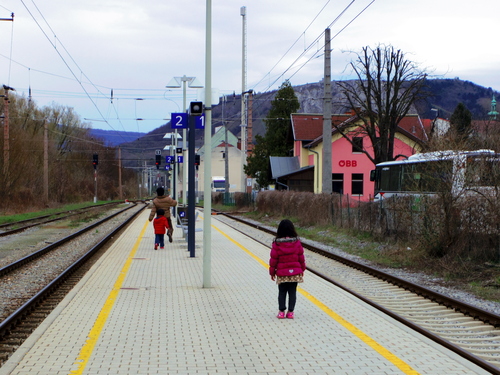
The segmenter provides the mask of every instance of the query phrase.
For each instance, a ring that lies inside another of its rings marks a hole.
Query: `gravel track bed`
[[[443,279],[434,277],[421,273],[409,272],[402,269],[387,268],[378,266],[359,257],[342,251],[341,249],[323,244],[322,243],[301,238],[301,241],[306,244],[310,244],[334,254],[357,262],[427,288],[446,296],[496,314],[500,315],[500,303],[486,300],[479,298],[472,294],[453,287],[445,286],[446,282]],[[332,279],[336,279],[336,268],[333,264],[333,260],[327,259],[315,253],[306,250],[306,265]],[[233,225],[270,246],[274,237],[273,236],[262,232],[257,229],[249,227],[243,224],[232,220],[222,215],[218,215],[217,219],[223,221],[227,220]],[[248,221],[268,229],[274,230],[277,228],[246,218],[244,219]]]
[[[0,322],[8,316],[78,259],[116,228],[120,224],[142,208],[142,205],[137,205],[96,228],[69,242],[59,249],[48,254],[26,266],[10,274],[0,278]],[[60,229],[55,232],[47,230],[47,238],[27,248],[18,248],[14,250],[6,250],[2,245],[1,252],[3,256],[0,260],[0,267],[7,265],[46,246],[50,243],[63,238],[103,218],[123,209],[122,207],[110,210],[103,216],[88,223],[82,224],[79,228],[66,229]],[[10,236],[8,241],[21,242],[27,242],[30,236],[36,239],[47,229],[39,228]]]

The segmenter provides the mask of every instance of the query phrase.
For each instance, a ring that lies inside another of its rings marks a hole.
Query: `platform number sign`
[[[166,161],[166,164],[173,164],[175,160],[174,156],[169,156],[171,155],[165,157]]]
[[[183,163],[183,156],[179,156],[181,155],[177,156],[177,163]]]
[[[186,113],[171,113],[171,128],[174,129],[187,129],[188,127],[188,114]]]
[[[185,129],[189,128],[189,117],[191,117],[186,113],[171,113],[171,129]],[[195,129],[205,129],[205,118],[204,114],[200,116],[190,116],[194,118],[195,124]]]
[[[203,115],[195,117],[195,128],[198,129],[204,129],[205,127],[205,118],[204,113]]]

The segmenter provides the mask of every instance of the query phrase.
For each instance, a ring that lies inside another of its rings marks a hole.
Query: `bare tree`
[[[394,150],[394,140],[398,125],[407,114],[414,103],[428,94],[423,90],[427,75],[412,62],[406,59],[405,54],[391,46],[379,46],[374,49],[365,46],[361,53],[357,55],[357,59],[350,64],[358,80],[337,82],[346,99],[348,104],[362,121],[356,133],[360,135],[365,135],[370,139],[373,150],[373,156],[365,149],[359,151],[364,152],[374,164],[395,159]],[[334,124],[342,135],[352,143],[352,139],[339,124]]]

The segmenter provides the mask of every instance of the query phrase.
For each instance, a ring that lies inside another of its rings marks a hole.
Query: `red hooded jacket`
[[[162,215],[158,215],[153,221],[154,230],[155,234],[164,234],[166,233],[166,229],[170,228],[169,227],[168,221],[166,217]]]
[[[270,255],[269,268],[269,274],[272,276],[290,276],[303,273],[306,269],[304,251],[299,239],[295,237],[291,238],[280,238],[273,241]]]

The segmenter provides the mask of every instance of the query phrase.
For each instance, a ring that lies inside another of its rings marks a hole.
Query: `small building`
[[[228,164],[229,192],[238,192],[243,191],[242,186],[242,169],[244,153],[240,150],[238,138],[228,130],[227,133],[227,156],[226,153],[226,127],[220,126],[216,131],[211,140],[211,170],[212,176],[226,176],[226,160]],[[198,190],[203,190],[204,172],[203,166],[205,162],[205,146],[202,146],[197,152],[200,157],[200,166],[197,172],[198,176]]]
[[[370,173],[374,168],[372,161],[362,152],[357,147],[361,147],[373,156],[369,140],[360,130],[361,119],[354,113],[338,114],[332,115],[332,174],[331,179],[333,192],[350,195],[362,201],[367,201],[374,197],[374,184],[369,180]],[[291,118],[294,138],[293,156],[298,162],[295,169],[289,171],[284,174],[280,172],[273,173],[273,178],[277,177],[280,182],[291,190],[301,190],[307,186],[315,193],[322,193],[322,162],[323,140],[323,114],[292,114]],[[399,124],[394,142],[394,154],[404,158],[414,154],[422,149],[422,143],[428,140],[428,130],[418,115],[407,115]],[[300,188],[294,189],[293,179],[300,180]],[[342,130],[351,140],[346,139],[338,129]]]

